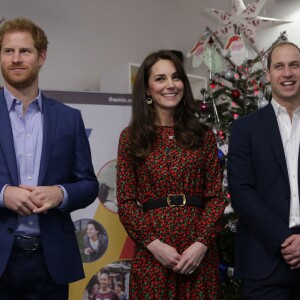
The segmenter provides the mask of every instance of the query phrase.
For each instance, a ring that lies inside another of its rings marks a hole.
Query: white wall
[[[300,34],[299,30],[300,26],[300,9],[299,0],[269,0],[266,6],[266,11],[267,15],[264,16],[287,21],[290,21],[290,23],[285,24],[261,30],[257,32],[257,36],[261,49],[266,49],[279,37],[280,33],[286,31],[287,35],[289,41],[294,43],[300,46]]]
[[[72,90],[89,90],[98,91],[101,85],[100,78],[110,69],[115,69],[129,62],[140,63],[147,54],[154,50],[165,48],[180,50],[185,54],[195,43],[207,25],[212,29],[217,28],[218,23],[208,16],[200,12],[200,7],[213,8],[230,11],[231,0],[97,0],[1,0],[0,7],[0,17],[9,18],[19,16],[23,16],[31,18],[45,30],[50,42],[47,60],[41,73],[40,86],[45,89]],[[264,16],[290,20],[295,22],[285,26],[273,27],[258,33],[259,44],[266,48],[276,39],[281,31],[287,30],[290,40],[299,44],[300,37],[297,31],[300,22],[298,4],[299,0],[269,0],[261,12]],[[205,67],[192,69],[190,60],[185,60],[187,72],[206,76],[208,71]],[[245,4],[251,3],[255,0],[245,0]]]

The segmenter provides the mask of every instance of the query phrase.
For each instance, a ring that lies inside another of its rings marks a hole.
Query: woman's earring
[[[146,103],[149,105],[151,105],[153,101],[151,97],[152,96],[148,96],[146,100]]]

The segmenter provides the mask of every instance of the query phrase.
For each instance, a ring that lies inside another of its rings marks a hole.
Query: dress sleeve
[[[129,153],[128,149],[129,141],[129,133],[128,128],[121,133],[119,141],[117,167],[117,196],[120,220],[129,236],[131,237],[134,242],[142,245],[145,247],[151,242],[156,239],[151,228],[144,219],[143,212],[138,202],[136,192],[137,184],[137,180],[134,163],[133,159]]]
[[[216,140],[214,134],[210,131],[208,131],[204,142],[203,151],[204,151],[203,156],[205,160],[204,163],[204,180],[203,195],[205,206],[201,217],[200,224],[199,236],[198,241],[204,244],[209,247],[211,243],[214,243],[217,233],[221,231],[222,227],[221,220],[226,204],[222,189],[222,174],[217,152],[217,145]]]

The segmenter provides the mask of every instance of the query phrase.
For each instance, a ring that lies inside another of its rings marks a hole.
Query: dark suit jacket
[[[89,144],[80,112],[54,100],[42,96],[44,121],[42,154],[39,174],[38,185],[49,186],[58,184],[63,186],[68,194],[68,204],[64,211],[57,209],[51,209],[45,214],[39,214],[39,221],[44,254],[49,271],[54,281],[63,284],[78,280],[84,277],[81,259],[75,234],[75,228],[70,216],[72,211],[88,206],[96,199],[98,191],[98,184],[92,164]],[[3,90],[0,93],[0,190],[7,184],[15,186],[19,186],[17,165],[11,126]],[[17,214],[5,208],[0,208],[0,277],[3,272],[8,261],[17,224]]]
[[[296,230],[289,229],[290,188],[284,150],[273,106],[270,104],[255,112],[240,118],[233,122],[230,138],[228,161],[228,174],[229,186],[233,207],[239,215],[236,239],[235,264],[235,276],[239,278],[256,279],[265,278],[273,272],[281,257],[281,243],[289,236],[294,233],[300,233]]]

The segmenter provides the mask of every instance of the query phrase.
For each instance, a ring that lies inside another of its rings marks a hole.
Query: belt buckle
[[[38,240],[39,239],[35,237],[31,237],[29,236],[24,235],[22,236],[21,237],[28,240],[35,240],[35,242],[32,248],[28,248],[24,247],[24,250],[27,251],[33,251],[37,250],[39,245]]]
[[[185,194],[169,194],[167,197],[167,204],[171,207],[177,207],[175,206],[181,207],[185,206],[186,202],[186,198]],[[177,197],[180,196],[182,197],[182,204],[172,204],[172,197]]]

